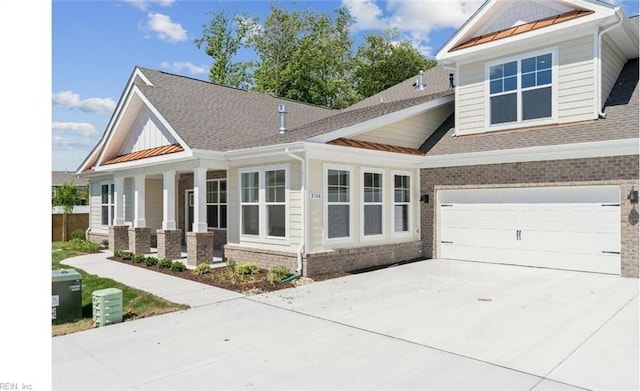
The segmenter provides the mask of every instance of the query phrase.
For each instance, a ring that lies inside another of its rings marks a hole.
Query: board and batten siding
[[[121,147],[120,154],[128,153],[177,143],[175,137],[166,129],[155,115],[144,105],[126,142]]]
[[[151,234],[155,235],[157,229],[162,229],[163,209],[163,179],[145,179],[145,213],[146,227],[151,228]]]
[[[601,83],[602,83],[601,98],[602,105],[604,105],[620,73],[626,62],[626,60],[617,48],[614,42],[608,37],[608,36],[604,36],[602,43],[601,52],[602,59],[601,64],[602,64]]]
[[[564,123],[597,118],[594,109],[595,96],[594,42],[592,35],[563,42],[557,45],[558,51],[557,69],[558,73],[558,123]],[[485,61],[466,64],[459,66],[459,81],[456,90],[456,134],[461,135],[480,133],[490,131],[487,127],[488,103],[488,88],[485,81]],[[529,49],[530,52],[544,50],[545,46]],[[528,52],[522,52],[504,56],[505,59]]]
[[[259,242],[257,239],[250,241],[243,241],[240,236],[240,221],[241,217],[240,202],[240,169],[250,168],[260,169],[261,166],[234,167],[229,169],[227,180],[228,209],[227,240],[228,243],[240,244],[250,247],[258,247],[266,249],[286,251],[297,251],[299,244],[303,242],[302,233],[303,215],[302,211],[301,176],[301,163],[293,160],[291,161],[275,162],[269,165],[289,164],[289,188],[288,192],[289,202],[289,218],[288,225],[289,239],[287,244],[279,244],[272,240],[267,239],[263,242]]]
[[[419,148],[424,142],[448,117],[453,111],[453,103],[448,103],[428,111],[383,127],[353,137],[354,140],[364,141],[398,146],[412,148]]]

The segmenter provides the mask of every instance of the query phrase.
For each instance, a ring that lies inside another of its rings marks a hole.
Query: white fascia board
[[[364,165],[374,167],[387,167],[413,169],[420,167],[425,157],[421,155],[413,155],[351,147],[328,144],[305,143],[305,154],[306,158],[335,162]]]
[[[286,157],[285,149],[288,149],[292,152],[298,152],[304,149],[304,142],[292,142],[290,143],[278,144],[260,147],[250,148],[228,151],[224,152],[224,156],[229,162],[231,164],[242,162],[252,159],[259,158],[261,159],[266,158],[270,158],[281,155]]]
[[[420,168],[432,168],[479,165],[522,162],[604,157],[613,156],[639,155],[640,146],[638,138],[628,139],[546,146],[479,152],[444,155],[428,156],[424,157]]]
[[[454,101],[455,95],[451,94],[433,100],[391,113],[384,115],[350,126],[326,133],[312,137],[305,141],[316,143],[325,143],[338,138],[350,138],[371,130],[379,128],[402,120],[449,103]]]
[[[193,160],[194,158],[191,151],[185,151],[164,155],[125,162],[105,165],[96,167],[93,171],[97,173],[104,172],[110,172],[134,169],[147,167],[161,165],[161,164],[176,163],[188,160]]]

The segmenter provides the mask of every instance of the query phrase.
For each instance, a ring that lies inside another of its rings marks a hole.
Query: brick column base
[[[150,253],[150,236],[151,228],[143,227],[129,227],[129,250],[135,254],[146,254]]]
[[[109,226],[109,242],[108,247],[110,251],[125,250],[125,251],[129,249],[128,226],[124,225],[118,226]]]
[[[187,265],[196,266],[200,263],[212,263],[214,254],[213,250],[214,238],[214,232],[186,232],[187,250]]]
[[[158,258],[161,259],[166,258],[174,260],[181,258],[181,229],[173,230],[165,230],[159,229],[156,231],[157,235],[157,242]]]

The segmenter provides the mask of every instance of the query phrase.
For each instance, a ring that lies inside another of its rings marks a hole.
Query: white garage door
[[[620,274],[620,221],[619,188],[615,186],[591,186],[587,187],[561,187],[539,188],[438,190],[439,226],[439,257],[444,258],[491,262],[616,274]]]

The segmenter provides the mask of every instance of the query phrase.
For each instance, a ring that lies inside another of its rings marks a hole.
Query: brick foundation
[[[350,271],[372,267],[386,265],[421,257],[422,242],[397,243],[396,244],[337,250],[306,254],[302,254],[302,275],[311,277],[316,275]],[[277,265],[283,265],[294,271],[297,267],[297,253],[247,247],[235,244],[227,244],[224,248],[226,259],[233,259],[237,262],[243,262],[247,261],[254,262],[263,269],[269,269]]]
[[[214,232],[186,232],[187,250],[187,265],[196,266],[201,263],[212,263],[214,255],[213,249],[214,237]]]
[[[151,245],[150,236],[151,228],[145,227],[129,227],[129,250],[135,254],[149,254]]]
[[[639,261],[638,250],[640,234],[638,228],[637,215],[638,205],[632,206],[626,198],[632,186],[638,189],[639,159],[637,155],[596,158],[513,163],[422,169],[420,174],[421,194],[429,194],[432,202],[421,205],[421,232],[423,244],[423,254],[429,258],[436,257],[436,248],[435,244],[437,223],[435,219],[436,201],[436,193],[438,189],[515,187],[566,186],[620,185],[621,223],[621,276],[639,278]]]
[[[181,258],[181,230],[164,230],[160,229],[156,231],[157,243],[157,250],[159,259],[167,258],[173,260]]]
[[[122,250],[126,251],[129,250],[129,236],[128,231],[129,227],[125,225],[120,226],[109,226],[109,250],[113,252],[113,251]]]

